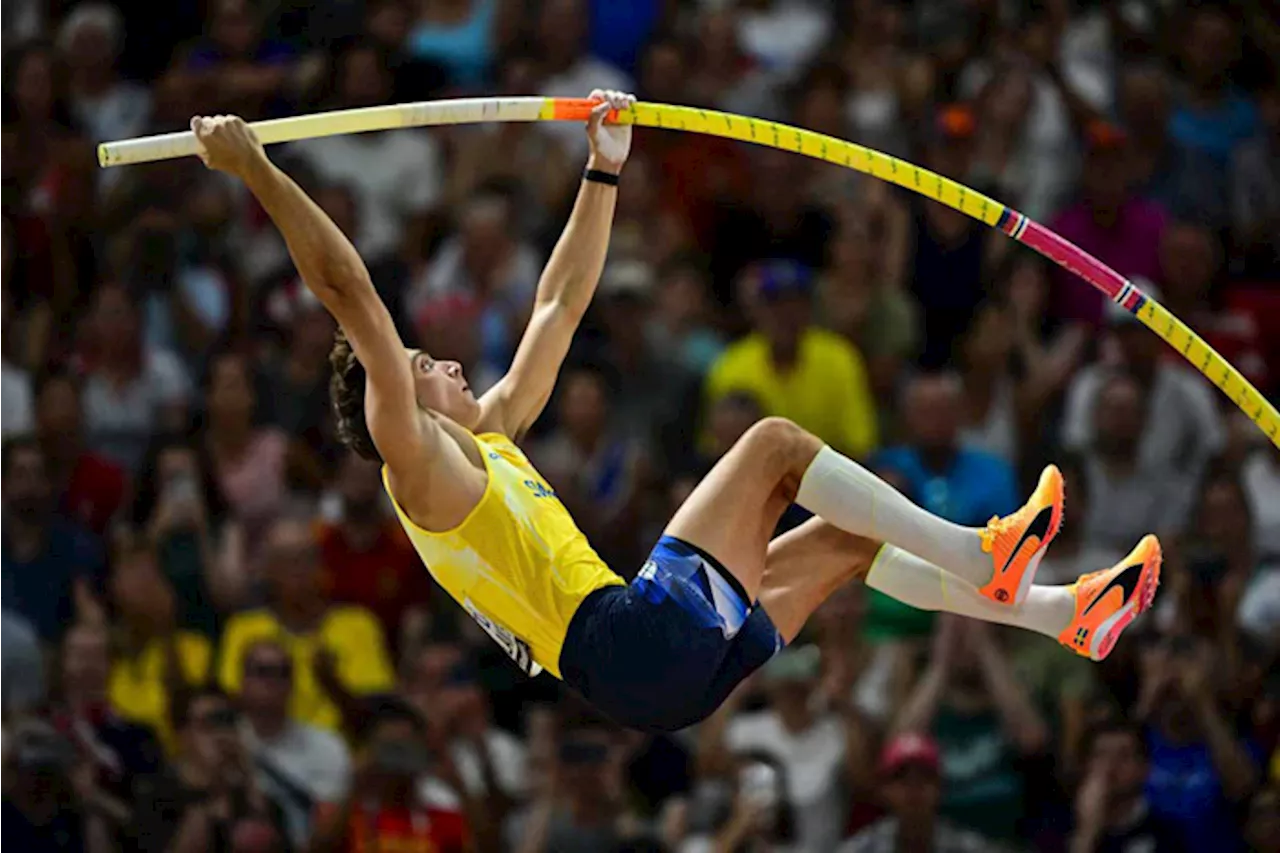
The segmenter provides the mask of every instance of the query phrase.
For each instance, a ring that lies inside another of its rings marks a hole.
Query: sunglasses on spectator
[[[286,662],[278,663],[263,663],[249,664],[246,668],[246,674],[251,677],[267,679],[286,680],[291,679],[293,669],[291,664]]]

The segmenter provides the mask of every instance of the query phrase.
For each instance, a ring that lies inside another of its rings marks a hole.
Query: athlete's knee
[[[759,462],[776,467],[780,474],[803,472],[821,448],[823,443],[815,436],[792,421],[781,417],[767,417],[754,424],[742,438]]]

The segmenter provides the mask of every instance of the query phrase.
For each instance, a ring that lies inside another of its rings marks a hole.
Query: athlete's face
[[[414,381],[416,401],[420,407],[443,415],[469,429],[479,421],[480,407],[465,378],[461,365],[455,361],[439,361],[420,350],[408,350]]]

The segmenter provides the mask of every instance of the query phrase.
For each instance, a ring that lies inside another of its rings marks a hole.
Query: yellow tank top
[[[559,678],[559,657],[570,621],[584,597],[600,587],[625,583],[598,556],[547,483],[515,444],[500,434],[488,433],[474,436],[488,472],[487,486],[481,499],[459,526],[445,533],[430,533],[413,523],[391,493],[385,466],[382,480],[399,519],[431,575],[530,676],[544,669]]]

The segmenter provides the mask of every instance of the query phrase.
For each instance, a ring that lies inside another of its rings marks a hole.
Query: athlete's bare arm
[[[367,375],[366,412],[370,433],[393,478],[397,498],[417,515],[462,516],[480,498],[485,480],[433,418],[425,417],[417,404],[409,357],[357,251],[336,225],[285,173],[271,163],[250,128],[238,117],[193,118],[192,123],[206,166],[240,177],[257,198],[283,236],[302,279],[341,325]],[[450,488],[431,488],[443,481]]]
[[[532,425],[547,403],[575,332],[592,299],[604,265],[613,222],[617,188],[584,179],[567,224],[539,281],[534,309],[509,371],[482,399],[481,429],[518,437]],[[589,121],[587,129],[591,152],[587,168],[618,175],[630,151],[631,126],[605,124],[604,119],[611,109],[627,109],[636,99],[623,93],[595,91],[591,97],[600,101]]]

